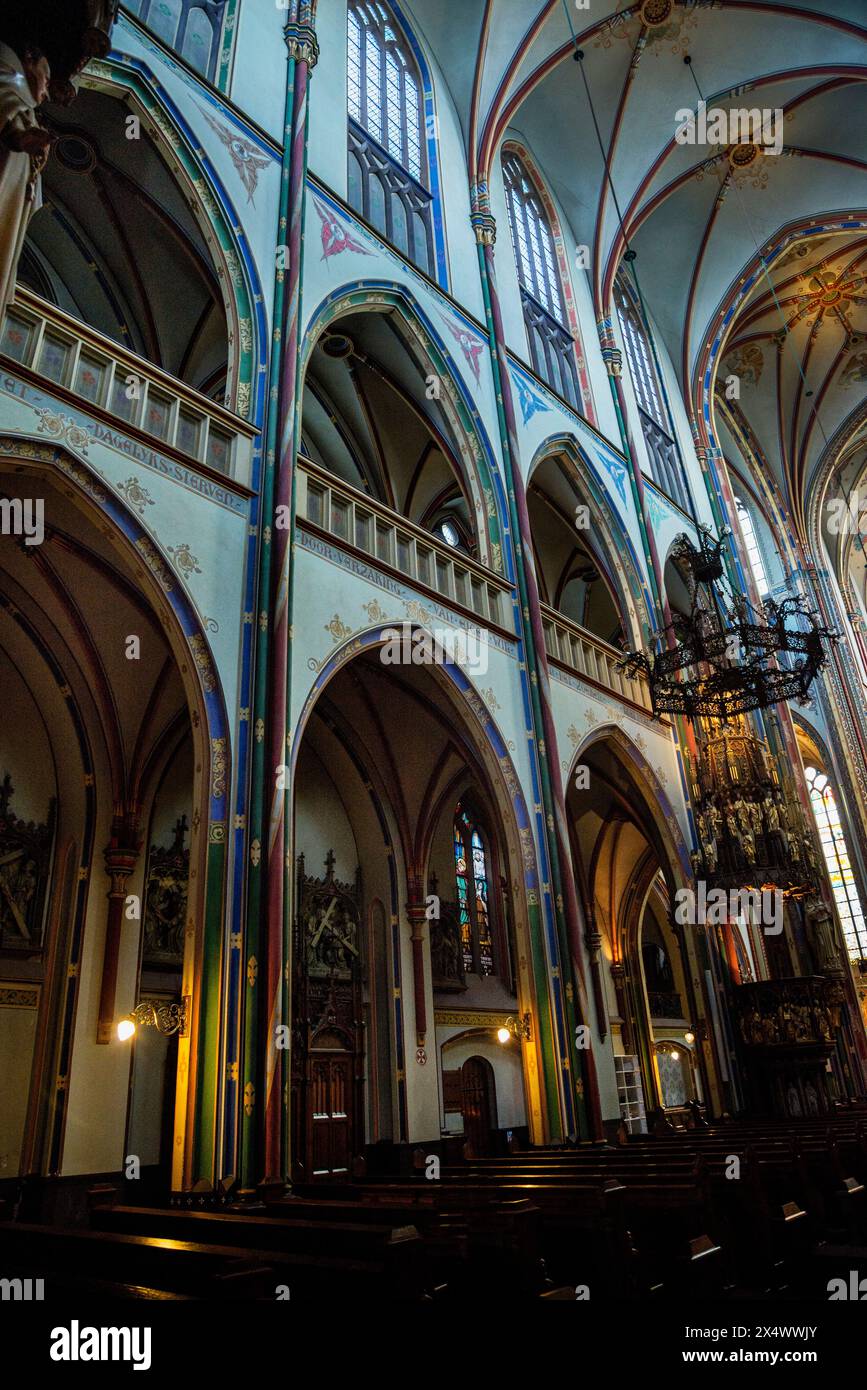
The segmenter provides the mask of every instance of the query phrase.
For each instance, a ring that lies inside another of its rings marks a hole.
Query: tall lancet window
[[[769,593],[770,587],[750,512],[740,498],[735,497],[735,504],[742,535],[752,576],[759,595],[763,596]]]
[[[691,512],[690,496],[679,450],[671,432],[672,427],[665,404],[639,302],[630,283],[619,277],[615,284],[614,297],[625,348],[629,372],[639,409],[640,425],[650,460],[652,478],[684,511]]]
[[[852,869],[848,850],[832,785],[826,774],[811,766],[806,766],[805,771],[813,811],[819,832],[822,849],[848,951],[853,960],[867,959],[867,932],[862,908]]]
[[[460,803],[455,811],[454,832],[454,845],[458,912],[460,927],[464,972],[489,976],[495,973],[490,910],[490,873],[485,842],[481,831],[467,810]]]
[[[416,60],[396,20],[381,0],[350,0],[348,11],[348,100],[349,132],[348,201],[363,217],[412,261],[431,275],[434,271],[432,196],[428,188],[428,170],[425,150],[422,83]]]
[[[503,170],[506,202],[532,364],[536,373],[576,410],[582,409],[573,337],[567,328],[563,293],[553,235],[547,213],[535,184],[522,160],[513,149],[503,155]]]

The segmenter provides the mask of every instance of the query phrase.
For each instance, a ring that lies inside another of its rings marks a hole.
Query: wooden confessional
[[[335,855],[329,850],[323,879],[305,875],[304,855],[299,856],[297,878],[297,913],[293,937],[291,1086],[292,1092],[293,1182],[344,1180],[363,1144],[364,1045],[361,982],[362,975],[361,888],[359,868],[353,886],[334,878]]]

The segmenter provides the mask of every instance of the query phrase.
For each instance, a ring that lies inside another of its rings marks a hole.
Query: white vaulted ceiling
[[[582,9],[571,0],[480,0],[440,5],[408,0],[407,9],[437,55],[461,121],[472,171],[487,178],[506,130],[520,133],[569,218],[576,242],[591,247],[591,284],[598,314],[606,310],[624,247],[615,200],[624,219],[644,299],[663,338],[693,413],[700,411],[708,345],[721,338],[711,366],[728,374],[739,360],[745,371],[739,405],[755,447],[741,467],[770,469],[778,496],[796,531],[806,534],[811,484],[825,471],[829,444],[834,454],[847,448],[847,421],[863,398],[858,362],[867,349],[867,312],[857,280],[867,236],[867,3],[863,0],[724,0],[686,5],[660,0],[631,5],[599,0]],[[781,155],[760,154],[739,173],[733,172],[724,147],[676,143],[677,112],[698,104],[699,90],[710,107],[780,108],[785,114]],[[608,184],[575,53],[569,19],[574,27],[611,172]],[[724,449],[739,450],[720,419],[715,420]],[[754,274],[757,281],[737,304],[738,293]],[[818,237],[809,248],[797,241],[804,232]],[[822,236],[813,229],[857,224]],[[768,278],[761,266],[762,254],[773,268]]]

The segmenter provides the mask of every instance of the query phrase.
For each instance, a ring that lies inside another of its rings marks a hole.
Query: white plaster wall
[[[441,1027],[437,1029],[437,1045],[441,1070],[458,1070],[469,1057],[480,1056],[490,1062],[494,1071],[497,1113],[496,1128],[503,1129],[527,1125],[521,1057],[519,1049],[521,1044],[513,1040],[503,1046],[494,1037],[479,1033],[450,1043],[461,1032],[461,1028]],[[455,1112],[441,1112],[443,1128],[451,1132],[461,1132],[463,1127],[460,1115]]]

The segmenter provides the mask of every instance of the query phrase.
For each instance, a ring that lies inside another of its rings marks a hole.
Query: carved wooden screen
[[[329,851],[324,878],[306,876],[304,856],[298,857],[298,909],[293,938],[293,1014],[291,1062],[292,1092],[293,1176],[297,1182],[345,1177],[363,1144],[363,1097],[364,1063],[361,984],[361,904],[360,869],[353,884],[342,883],[334,877],[335,858]]]
[[[174,842],[170,847],[151,846],[146,884],[142,968],[181,968],[183,964],[183,950],[189,871],[189,848],[183,847],[188,823],[184,814],[174,826]]]
[[[45,823],[24,822],[15,815],[10,806],[15,789],[7,772],[0,787],[0,948],[5,952],[22,952],[30,956],[41,953],[44,941],[45,898],[49,875],[54,816],[54,801],[50,803],[48,819]]]

